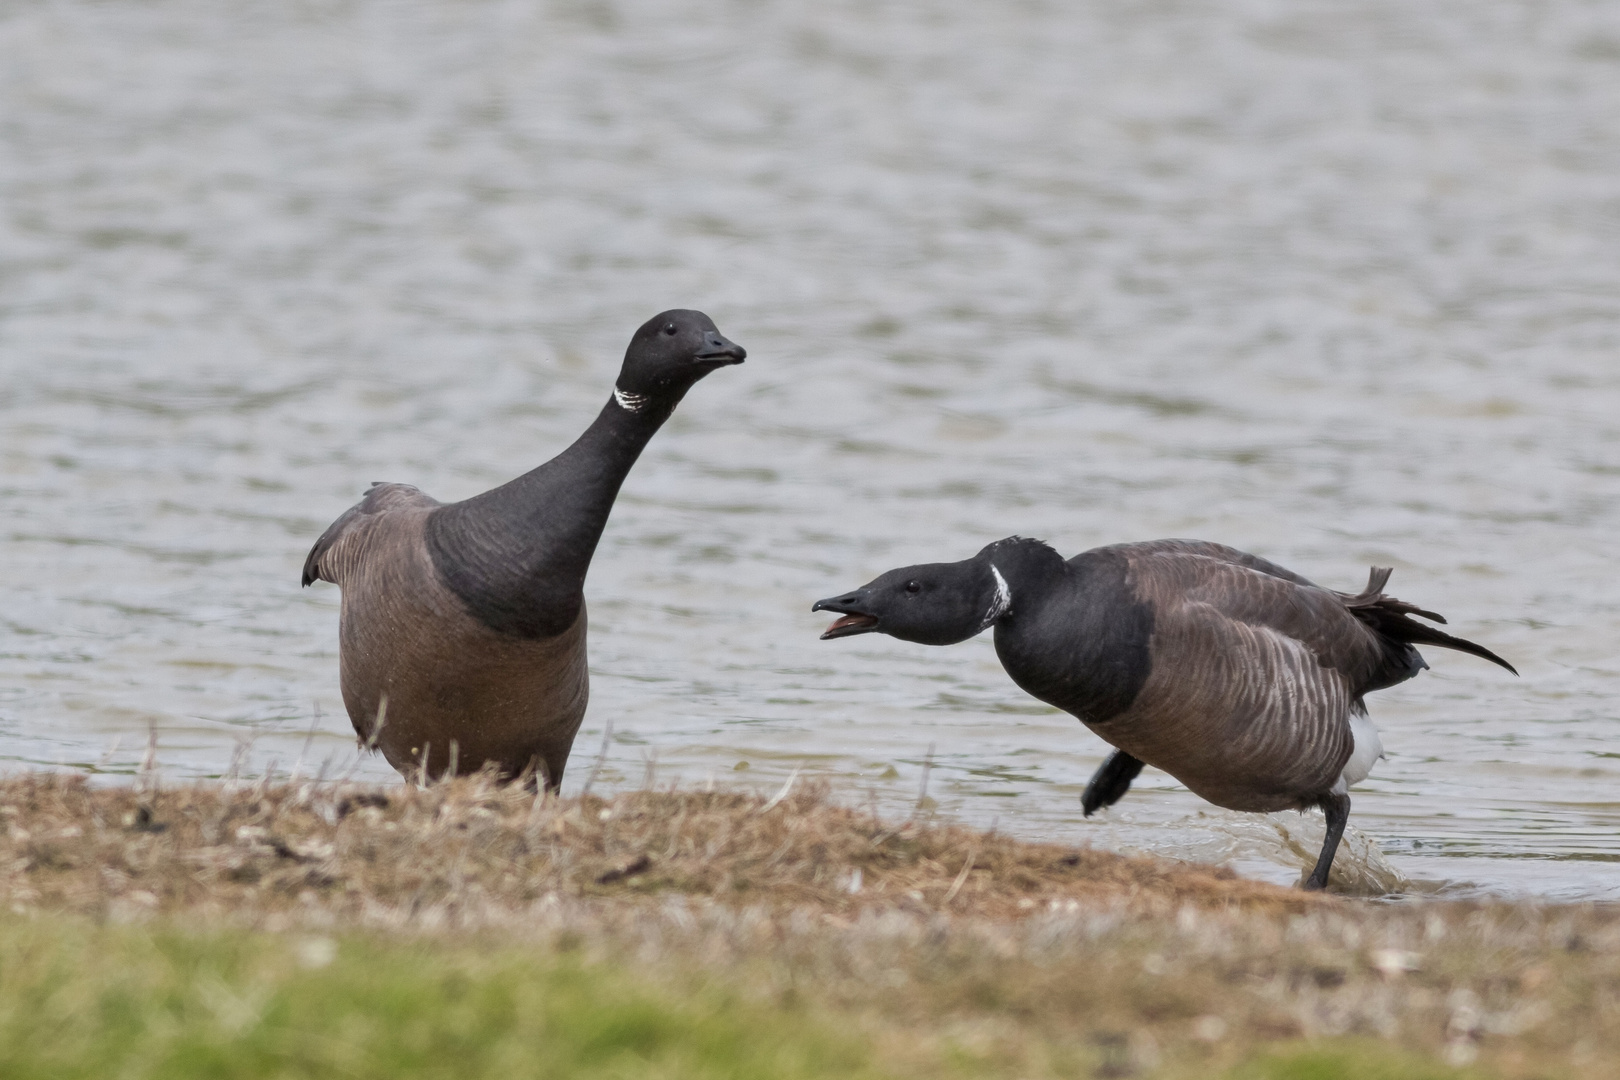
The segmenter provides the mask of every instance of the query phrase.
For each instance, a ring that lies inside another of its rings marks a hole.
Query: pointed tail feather
[[[1392,568],[1372,567],[1367,589],[1356,595],[1341,594],[1346,607],[1359,619],[1379,633],[1399,642],[1433,645],[1467,653],[1492,662],[1517,675],[1516,668],[1485,647],[1414,621],[1412,615],[1443,624],[1447,623],[1443,617],[1392,597],[1385,596],[1382,591],[1392,572]]]
[[[1398,640],[1419,644],[1428,644],[1468,653],[1497,664],[1515,675],[1519,674],[1513,666],[1495,653],[1480,645],[1410,620],[1404,616],[1395,616],[1399,623],[1392,627],[1388,622],[1376,627],[1382,632]]]

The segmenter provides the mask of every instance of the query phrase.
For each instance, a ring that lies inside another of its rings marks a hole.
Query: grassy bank
[[[50,916],[9,923],[0,935],[0,1073],[13,1080],[127,1077],[626,1077],[781,1078],[820,1077],[1232,1075],[1352,1077],[1453,1075],[1421,1057],[1361,1040],[1332,1040],[1250,1058],[1236,1069],[1211,1069],[1122,1027],[1060,1032],[993,1018],[1000,1011],[984,1000],[937,1019],[842,1007],[826,978],[701,963],[698,975],[683,968],[697,959],[677,944],[654,959],[587,959],[577,948],[471,939],[400,939],[354,934],[323,935],[96,926],[77,919]]]
[[[50,917],[9,925],[0,935],[0,1073],[12,1080],[131,1077],[471,1077],[576,1076],[766,1077],[873,1076],[864,1046],[826,1024],[799,1024],[797,1010],[755,1005],[722,988],[650,986],[627,968],[584,963],[568,949],[508,948],[493,942],[400,942],[354,935],[276,935],[183,929],[171,923],[153,933]]]
[[[882,822],[804,791],[775,802],[736,793],[652,792],[556,803],[465,781],[429,790],[308,787],[91,790],[73,779],[31,776],[0,782],[0,1076],[684,1076],[1611,1077],[1620,1054],[1620,917],[1601,909],[1436,903],[1389,905],[1301,895],[1206,868],[1012,840],[956,828]]]

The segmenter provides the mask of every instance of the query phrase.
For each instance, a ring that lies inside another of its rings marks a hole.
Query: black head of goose
[[[556,458],[498,488],[457,503],[441,504],[408,484],[378,484],[330,526],[314,545],[304,565],[303,585],[321,579],[341,586],[340,663],[343,699],[362,745],[378,748],[392,765],[407,775],[445,776],[495,763],[505,777],[541,776],[552,789],[558,786],[588,699],[583,582],[620,486],[644,447],[693,384],[719,367],[744,362],[746,351],[726,339],[701,311],[671,310],[656,316],[634,332],[611,397],[585,432]]]
[[[1411,619],[1413,615],[1444,623],[1441,617],[1382,594],[1391,571],[1374,567],[1366,590],[1356,596],[1328,590],[1261,558],[1210,542],[1168,540],[1100,547],[1067,560],[1041,541],[1014,537],[989,545],[971,560],[894,569],[856,591],[819,601],[811,609],[843,613],[822,635],[825,640],[873,632],[934,646],[958,643],[994,626],[996,654],[1015,683],[1034,696],[1074,715],[1116,749],[1093,777],[1082,798],[1086,815],[1121,798],[1145,763],[1163,769],[1212,804],[1247,812],[1322,807],[1329,823],[1320,858],[1304,886],[1324,888],[1349,811],[1348,788],[1366,777],[1383,748],[1364,708],[1364,694],[1407,680],[1427,666],[1414,644],[1429,644],[1469,653],[1515,670],[1489,650]]]

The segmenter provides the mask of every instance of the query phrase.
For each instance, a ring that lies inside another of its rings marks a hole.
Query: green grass
[[[991,1002],[957,1015],[904,1019],[880,1010],[852,1009],[807,971],[784,980],[792,991],[767,990],[756,969],[738,967],[699,977],[667,961],[646,972],[628,958],[588,961],[579,950],[497,938],[393,937],[363,933],[320,935],[106,925],[68,916],[39,914],[0,922],[0,1076],[8,1080],[164,1080],[332,1077],[355,1078],[708,1078],[1074,1076],[1229,1077],[1233,1080],[1441,1080],[1469,1075],[1372,1040],[1250,1045],[1235,1068],[1186,1056],[1149,1064],[1090,1036],[1064,1038],[1014,1020]],[[1013,1022],[1012,1040],[968,1051],[958,1040],[963,1023]]]
[[[595,1077],[720,1078],[867,1076],[869,1052],[861,1040],[832,1030],[789,1002],[752,1003],[722,989],[703,986],[680,990],[641,979],[625,968],[592,965],[569,953],[475,942],[397,941],[356,936],[327,939],[302,936],[103,927],[65,918],[37,917],[0,928],[0,1076],[13,1080],[340,1077],[364,1078]]]
[[[1290,1051],[1265,1053],[1228,1074],[1228,1080],[1457,1080],[1481,1074],[1454,1069],[1367,1040],[1335,1040],[1325,1046],[1296,1048]]]

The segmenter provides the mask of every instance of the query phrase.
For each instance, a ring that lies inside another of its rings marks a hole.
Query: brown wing
[[[1205,559],[1253,570],[1265,575],[1304,586],[1315,587],[1313,582],[1268,560],[1243,551],[1213,542],[1183,539],[1164,539],[1160,540],[1117,545],[1117,549],[1134,558],[1144,556],[1186,557],[1190,559]]]
[[[1221,546],[1163,542],[1129,549],[1131,587],[1154,611],[1151,673],[1131,711],[1120,747],[1173,775],[1209,801],[1236,809],[1277,809],[1304,804],[1333,786],[1354,745],[1347,721],[1363,679],[1383,661],[1384,649],[1372,631],[1355,618],[1337,595],[1271,565],[1253,566]]]
[[[375,483],[360,502],[345,512],[326,529],[310,550],[303,567],[302,585],[308,586],[318,579],[341,585],[342,570],[348,564],[344,556],[353,538],[366,530],[377,517],[402,509],[430,509],[441,504],[412,485],[392,483]]]
[[[1346,602],[1352,598],[1319,586],[1270,563],[1219,545],[1184,542],[1156,542],[1131,553],[1133,587],[1161,610],[1173,610],[1178,603],[1196,604],[1208,609],[1208,615],[1253,627],[1265,627],[1302,644],[1324,665],[1336,669],[1347,678],[1358,696],[1388,660],[1387,650],[1375,630],[1352,612]]]

